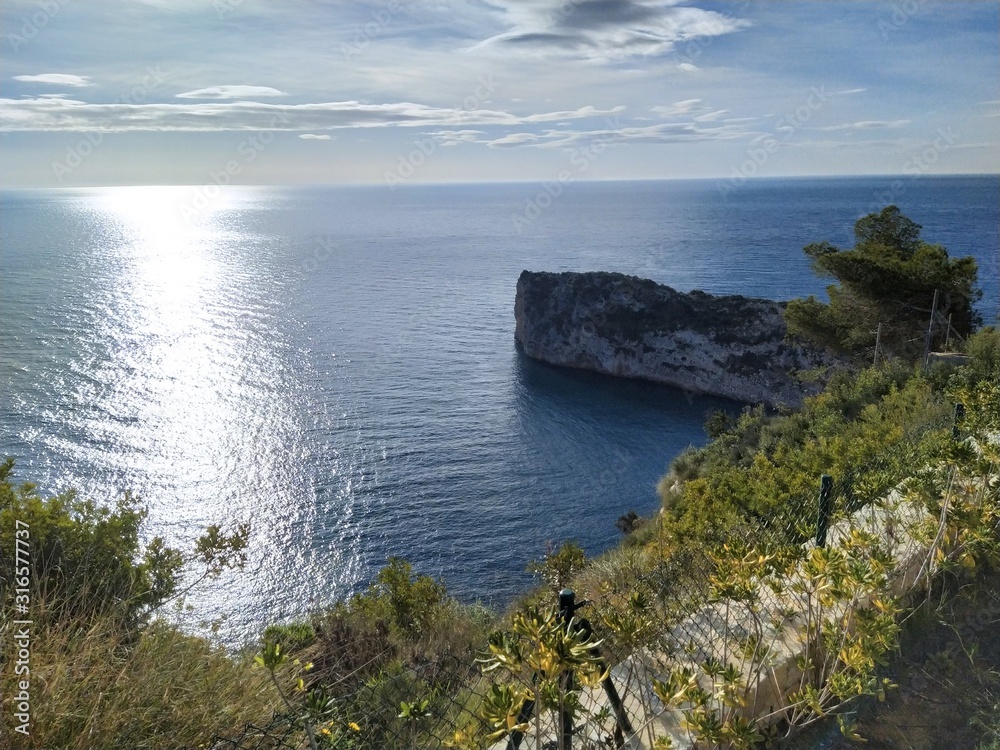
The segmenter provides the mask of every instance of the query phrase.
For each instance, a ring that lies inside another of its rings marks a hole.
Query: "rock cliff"
[[[515,304],[515,338],[529,357],[554,364],[665,383],[692,392],[716,395],[751,403],[799,405],[808,388],[794,376],[796,372],[837,365],[838,361],[821,350],[786,340],[786,328],[782,314],[784,303],[740,296],[717,297],[698,291],[686,294],[646,279],[609,272],[557,273],[523,271],[518,280]]]

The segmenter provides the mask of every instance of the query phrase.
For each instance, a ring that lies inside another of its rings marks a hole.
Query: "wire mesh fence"
[[[704,686],[705,671],[721,697],[713,717],[730,717],[726,730],[752,738],[769,723],[786,725],[805,720],[785,695],[805,669],[820,673],[820,681],[833,679],[833,670],[802,664],[802,628],[818,627],[808,619],[823,598],[805,585],[811,550],[828,545],[845,545],[844,570],[849,570],[852,534],[861,534],[873,548],[864,552],[868,564],[887,558],[898,567],[909,552],[899,545],[902,499],[896,488],[913,470],[913,446],[926,439],[952,437],[951,418],[934,420],[899,436],[891,447],[837,475],[816,476],[813,488],[793,494],[767,515],[747,511],[703,545],[670,539],[597,559],[574,582],[575,589],[536,598],[483,642],[458,644],[443,656],[438,646],[435,658],[421,658],[419,647],[403,657],[377,630],[358,642],[347,634],[325,633],[326,648],[304,684],[321,695],[312,711],[279,713],[267,727],[248,726],[239,737],[215,737],[207,746],[216,750],[307,748],[363,748],[394,749],[484,748],[584,750],[666,747],[664,736],[683,746],[683,712],[702,707],[705,721],[714,697],[696,692]],[[871,605],[860,587],[843,605],[828,604],[828,612],[848,623],[858,616],[851,608]],[[769,574],[780,569],[784,584]]]

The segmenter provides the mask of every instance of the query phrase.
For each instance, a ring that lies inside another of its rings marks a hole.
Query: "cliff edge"
[[[694,392],[721,396],[744,402],[798,406],[810,389],[795,377],[795,372],[842,364],[834,356],[803,343],[787,341],[782,302],[739,296],[713,296],[697,290],[686,294],[647,279],[612,272],[560,273],[523,271],[518,279],[515,303],[515,338],[528,356],[548,363],[663,383]]]

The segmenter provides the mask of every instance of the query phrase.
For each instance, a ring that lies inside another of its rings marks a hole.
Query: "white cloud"
[[[332,136],[325,134],[320,134],[304,133],[297,136],[301,139],[312,140],[331,140]]]
[[[81,76],[68,74],[47,73],[47,74],[13,76],[15,80],[25,82],[38,83],[76,87],[86,87],[94,85],[89,80],[89,76]]]
[[[669,106],[654,106],[650,110],[663,119],[689,118],[698,123],[719,121],[730,111],[725,109],[713,110],[700,99],[690,99],[677,102]],[[741,118],[737,119],[726,119],[725,122],[748,121],[754,118]]]
[[[510,133],[498,138],[481,137],[481,131],[466,131],[470,134],[462,137],[460,142],[484,144],[492,148],[532,147],[537,148],[564,148],[604,146],[625,143],[672,143],[717,140],[729,140],[748,136],[750,132],[742,128],[730,125],[706,128],[694,123],[664,123],[641,127],[621,127],[609,122],[609,127],[601,129],[565,130],[549,129],[540,134],[525,132]],[[454,137],[454,131],[441,131],[432,134],[447,145],[460,140]]]
[[[500,138],[483,142],[487,143],[491,147],[498,148],[522,146],[535,144],[540,140],[540,136],[532,133],[524,132],[519,132],[506,135]]]
[[[663,118],[668,118],[681,115],[687,115],[697,111],[707,109],[703,104],[702,99],[690,99],[677,102],[669,106],[654,106],[650,110]]]
[[[576,119],[586,117],[615,114],[625,110],[625,106],[618,106],[608,110],[600,110],[588,105],[575,110],[552,112],[526,116],[521,118],[521,122],[530,123],[547,122],[565,119]]]
[[[723,115],[728,114],[729,110],[722,109],[705,113],[694,118],[695,122],[712,122],[721,119]]]
[[[485,131],[468,129],[462,130],[443,130],[430,133],[442,146],[456,146],[463,143],[470,143],[474,144],[484,142],[478,137],[484,134]]]
[[[680,7],[681,0],[561,0],[494,0],[491,4],[501,11],[509,30],[486,39],[472,49],[497,50],[506,55],[513,53],[529,57],[569,57],[599,61],[620,60],[635,57],[662,55],[673,50],[676,44],[696,38],[720,36],[750,27],[750,22],[714,11],[691,7]],[[681,69],[696,69],[692,64],[682,63]]]
[[[621,112],[622,106],[603,111],[586,105],[575,110],[523,115],[488,109],[437,108],[409,102],[374,104],[364,104],[354,101],[299,104],[286,106],[245,101],[208,103],[92,104],[77,100],[35,97],[27,99],[0,99],[0,131],[97,131],[112,132],[135,131],[242,131],[250,130],[307,131],[357,127],[418,126],[514,125],[603,116]]]
[[[861,87],[863,88],[855,88],[837,91],[833,94],[840,95],[852,95],[862,93],[867,91],[869,89]]]
[[[907,118],[902,120],[886,121],[862,121],[851,123],[816,128],[817,130],[829,132],[844,131],[856,131],[878,129],[894,129],[903,127],[911,122]]]
[[[264,86],[238,85],[221,85],[203,88],[178,94],[175,98],[192,99],[243,99],[255,97],[278,97],[288,95],[280,90]]]
[[[686,62],[682,62],[677,65],[678,69],[685,72],[689,72],[698,71],[699,67],[691,63]]]

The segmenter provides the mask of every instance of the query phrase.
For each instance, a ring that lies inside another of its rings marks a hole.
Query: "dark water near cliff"
[[[653,278],[680,289],[786,298],[823,291],[824,281],[812,277],[801,247],[824,238],[844,247],[855,218],[884,204],[884,192],[924,228],[924,238],[979,259],[988,318],[997,312],[998,178],[920,178],[893,190],[888,178],[755,181],[721,199],[714,182],[575,184],[548,205],[536,184],[385,188],[232,189],[196,208],[187,187],[3,192],[0,271],[0,452],[18,458],[18,475],[51,490],[73,486],[104,500],[129,487],[150,507],[148,531],[185,545],[208,523],[248,520],[253,524],[251,565],[194,598],[199,617],[229,616],[223,631],[230,638],[358,589],[391,555],[402,555],[464,597],[502,600],[526,586],[525,562],[543,553],[546,541],[576,538],[592,553],[616,542],[615,518],[631,509],[647,514],[657,506],[654,485],[676,452],[703,439],[704,414],[725,402],[689,398],[674,390],[550,368],[526,360],[514,349],[512,308],[516,278],[522,270],[615,270]],[[545,208],[523,223],[529,200]]]

